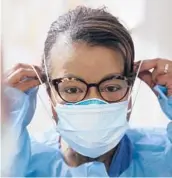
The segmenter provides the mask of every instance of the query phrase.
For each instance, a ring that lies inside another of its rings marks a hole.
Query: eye
[[[122,87],[118,85],[109,85],[107,86],[103,86],[105,87],[101,88],[101,92],[115,92],[120,90],[121,88],[122,90]]]
[[[69,87],[71,88],[67,87],[69,88],[64,88],[64,92],[68,94],[73,94],[82,93],[83,92],[82,89],[75,87]]]

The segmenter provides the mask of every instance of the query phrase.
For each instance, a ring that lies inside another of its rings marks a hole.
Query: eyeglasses
[[[86,97],[90,87],[96,87],[99,93],[102,98],[103,99],[108,102],[116,102],[122,100],[127,94],[129,90],[129,88],[132,84],[133,80],[133,78],[128,78],[124,76],[119,75],[115,75],[104,79],[102,80],[98,83],[91,83],[89,84],[83,80],[78,78],[70,77],[61,78],[52,80],[52,84],[53,84],[57,92],[63,101],[71,103],[75,103],[81,101]]]

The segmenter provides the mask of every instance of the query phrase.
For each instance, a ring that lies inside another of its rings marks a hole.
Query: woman
[[[45,44],[42,68],[37,67],[33,68],[29,65],[25,64],[19,64],[10,71],[6,78],[6,82],[10,87],[7,88],[6,93],[11,96],[12,110],[11,114],[13,126],[16,130],[19,146],[19,150],[16,154],[16,160],[11,174],[17,176],[57,176],[55,177],[66,176],[72,177],[107,176],[113,177],[120,176],[172,176],[172,147],[170,130],[172,126],[170,123],[168,129],[161,132],[160,131],[132,130],[128,129],[128,123],[131,107],[130,99],[133,83],[139,69],[139,77],[147,83],[152,89],[156,86],[157,95],[162,108],[169,119],[172,119],[172,64],[171,60],[161,59],[147,60],[140,65],[140,61],[134,64],[134,46],[131,37],[125,28],[116,18],[103,9],[94,9],[83,7],[77,7],[77,8],[60,17],[51,25]],[[26,127],[30,122],[35,111],[36,95],[37,88],[34,88],[40,84],[39,75],[46,84],[48,94],[52,102],[52,113],[57,125],[57,130],[60,134],[59,149],[35,142],[31,142],[31,147]],[[67,145],[67,149],[64,148],[63,140]],[[152,72],[148,71],[153,68]]]

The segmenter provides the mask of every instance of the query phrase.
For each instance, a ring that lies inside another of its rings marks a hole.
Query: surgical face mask
[[[56,107],[52,104],[56,111],[58,116],[58,121],[57,130],[60,134],[62,138],[73,150],[83,155],[88,157],[95,158],[100,156],[114,148],[120,141],[128,129],[127,114],[128,105],[131,94],[129,91],[129,96],[127,101],[124,101],[116,103],[108,103],[102,100],[96,99],[92,99],[86,100],[73,104],[68,104],[62,105],[58,103]],[[49,82],[48,74],[46,64],[45,66],[45,70],[50,88],[52,92],[54,99],[56,99],[54,92]],[[141,61],[138,72],[142,63]],[[136,78],[138,74],[137,73]]]
[[[102,155],[115,147],[120,141],[128,128],[127,116],[128,102],[129,101],[125,101],[117,103],[110,104],[102,100],[96,99],[92,99],[88,100],[84,100],[73,105],[56,105],[56,111],[58,115],[59,120],[58,121],[57,129],[61,136],[68,145],[75,151],[87,157],[96,158]]]

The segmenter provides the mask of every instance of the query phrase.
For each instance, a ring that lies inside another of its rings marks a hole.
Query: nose
[[[92,99],[93,98],[102,99],[102,98],[99,93],[96,87],[90,87],[88,91],[87,95],[85,99]]]

